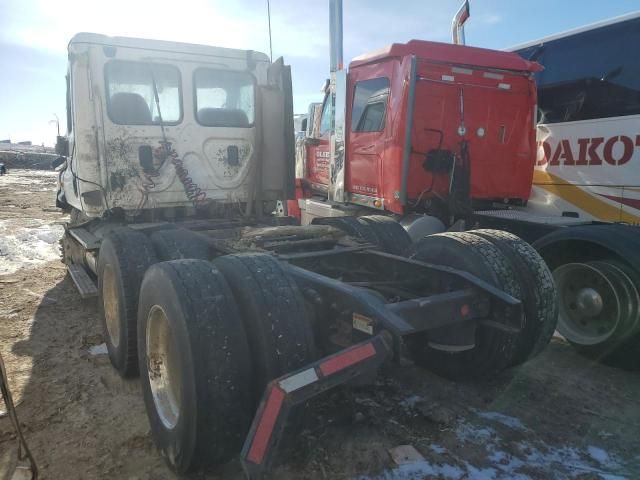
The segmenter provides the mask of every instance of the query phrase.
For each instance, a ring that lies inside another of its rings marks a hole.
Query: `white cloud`
[[[268,30],[265,5],[264,11],[233,8],[233,2],[197,0],[187,0],[167,7],[159,0],[114,0],[97,3],[84,0],[61,0],[56,2],[37,0],[32,3],[10,0],[0,36],[4,43],[15,44],[57,52],[64,52],[70,38],[79,31],[205,44],[234,48],[251,49],[268,52]],[[316,57],[320,48],[325,47],[326,40],[312,24],[289,22],[283,14],[274,13],[271,19],[275,42],[284,47],[289,55]],[[292,41],[303,37],[306,41]]]

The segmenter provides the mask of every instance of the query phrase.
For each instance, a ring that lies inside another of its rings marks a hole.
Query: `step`
[[[98,291],[97,287],[85,269],[81,265],[73,264],[67,266],[68,271],[82,299],[86,299],[95,297],[98,295]]]
[[[84,228],[80,227],[75,228],[69,228],[68,233],[82,245],[85,249],[90,250],[98,249],[100,245],[100,240],[93,234]]]

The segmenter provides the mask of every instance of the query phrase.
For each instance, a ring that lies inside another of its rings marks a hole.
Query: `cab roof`
[[[538,63],[525,60],[515,53],[500,51],[468,46],[419,40],[411,40],[406,43],[394,43],[384,48],[366,53],[353,59],[350,64],[350,68],[352,68],[387,59],[414,55],[420,59],[440,63],[489,68],[504,70],[534,72],[542,70],[542,66]]]
[[[243,59],[247,59],[248,52],[251,52],[252,60],[269,62],[269,57],[264,53],[248,50],[234,49],[204,45],[168,41],[137,38],[129,37],[109,36],[101,34],[81,32],[74,35],[69,42],[69,47],[75,44],[89,44],[129,48],[142,49],[189,54],[222,57]]]

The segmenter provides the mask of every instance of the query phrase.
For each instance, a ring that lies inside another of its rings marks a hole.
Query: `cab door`
[[[382,162],[385,150],[386,135],[385,130],[386,112],[389,95],[389,79],[385,77],[378,77],[355,82],[353,91],[350,128],[347,159],[348,165],[348,188],[353,200],[359,203],[354,195],[363,195],[376,198],[382,197]]]
[[[306,139],[307,149],[307,167],[306,165],[307,178],[313,190],[326,192],[329,184],[330,156],[330,135],[332,111],[332,104],[330,100],[330,95],[326,94],[324,99],[319,124],[313,129],[314,135]]]

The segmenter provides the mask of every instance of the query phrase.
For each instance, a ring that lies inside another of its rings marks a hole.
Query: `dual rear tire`
[[[491,376],[504,369],[518,365],[541,352],[548,343],[555,329],[557,318],[557,304],[553,279],[544,261],[531,246],[512,234],[493,230],[476,230],[478,231],[444,233],[428,236],[412,245],[406,253],[407,257],[429,263],[448,266],[468,272],[522,301],[523,312],[518,331],[510,331],[494,328],[502,319],[487,319],[492,321],[478,326],[475,330],[475,337],[464,345],[455,344],[442,339],[464,338],[464,332],[457,332],[451,328],[407,337],[406,344],[411,357],[417,364],[445,377],[455,379]]]
[[[297,287],[278,261],[269,255],[244,254],[221,257],[214,262],[199,260],[177,260],[159,263],[148,270],[141,287],[138,315],[138,341],[139,365],[146,408],[155,442],[172,469],[180,474],[225,462],[238,452],[247,433],[260,397],[268,381],[313,361],[313,339],[302,296]]]

